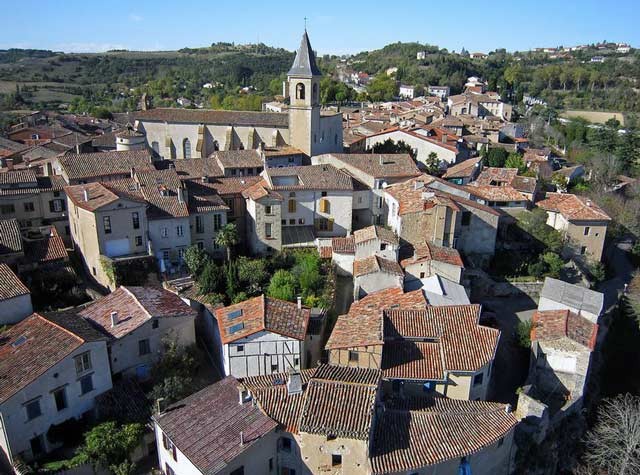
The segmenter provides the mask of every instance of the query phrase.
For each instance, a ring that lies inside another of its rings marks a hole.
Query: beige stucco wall
[[[368,457],[368,441],[362,440],[341,438],[339,437],[329,441],[325,435],[321,435],[305,433],[300,433],[296,438],[299,442],[301,450],[301,455],[304,463],[310,472],[315,474],[324,473],[363,474],[367,474],[371,472],[370,463]],[[342,463],[341,467],[332,467],[332,454],[340,454],[342,457]]]
[[[372,346],[354,347],[346,349],[332,349],[328,351],[329,355],[329,363],[334,365],[374,369],[381,369],[382,357],[382,345],[370,345]],[[358,361],[349,361],[349,352],[354,350],[358,355]]]

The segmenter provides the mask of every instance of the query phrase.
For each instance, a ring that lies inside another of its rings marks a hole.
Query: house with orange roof
[[[5,461],[12,463],[19,459],[29,461],[36,459],[62,445],[51,440],[47,435],[52,425],[61,424],[71,419],[78,419],[94,414],[97,396],[111,389],[112,384],[106,338],[83,320],[67,314],[42,315],[34,313],[2,333],[2,340],[0,347],[0,445]],[[12,472],[0,462],[0,471],[7,474]]]
[[[589,198],[567,193],[547,193],[544,199],[536,204],[547,212],[547,224],[564,234],[566,238],[564,249],[564,254],[576,257],[582,256],[595,261],[601,261],[607,229],[611,219],[605,211]]]

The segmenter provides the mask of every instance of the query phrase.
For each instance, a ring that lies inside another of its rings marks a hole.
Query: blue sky
[[[215,0],[203,1],[184,0],[171,2],[156,0],[89,2],[85,0],[0,0],[0,11],[3,18],[0,34],[0,49],[12,47],[50,49],[68,51],[103,51],[109,49],[154,50],[204,46],[219,41],[246,43],[260,42],[293,50],[297,45],[307,15],[309,36],[318,53],[351,53],[378,48],[392,42],[419,41],[458,51],[464,46],[467,50],[486,52],[502,46],[510,50],[523,50],[535,47],[582,44],[604,40],[629,42],[634,46],[640,46],[640,7],[637,0],[622,0],[614,3],[592,0],[511,0],[442,2],[405,0],[394,2],[328,0],[312,2],[249,0],[231,2]]]

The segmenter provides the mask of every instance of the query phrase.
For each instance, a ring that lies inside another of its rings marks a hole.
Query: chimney
[[[83,189],[83,200],[86,202],[90,201],[89,200],[89,194],[87,189]]]
[[[248,389],[247,389],[243,386],[239,385],[238,387],[239,397],[239,404],[241,405],[251,400],[252,399],[251,394]]]
[[[297,308],[300,309],[302,308],[302,300],[301,296],[297,296]]]
[[[156,401],[156,413],[159,415],[163,413],[165,408],[165,403],[164,405],[165,398],[158,398]]]
[[[240,445],[243,446],[244,444],[244,435],[243,431],[240,431]]]
[[[177,196],[179,204],[184,202],[184,191],[182,187],[181,187],[177,189]]]
[[[118,323],[118,312],[114,312],[111,312],[111,326],[112,328],[116,326]]]
[[[447,143],[448,136],[447,134],[443,134],[442,137],[442,143]]]
[[[6,168],[10,171],[14,169],[14,167],[13,158],[6,158],[5,161]]]
[[[287,391],[289,395],[299,394],[302,393],[302,380],[300,372],[294,368],[289,368],[289,373],[287,383]]]
[[[131,167],[130,172],[130,177],[133,179],[135,176],[135,168],[133,167]]]
[[[384,164],[384,159],[382,155],[380,155],[379,158],[379,163],[382,167]]]

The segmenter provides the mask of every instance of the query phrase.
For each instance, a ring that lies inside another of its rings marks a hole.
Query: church
[[[315,55],[305,30],[293,64],[287,75],[287,79],[284,90],[289,100],[289,109],[286,113],[166,108],[160,108],[141,111],[136,114],[136,130],[145,134],[148,146],[164,159],[204,158],[219,150],[240,150],[247,149],[290,147],[300,150],[309,157],[326,153],[343,152],[342,118],[340,113],[321,110],[319,86],[322,75],[316,63]]]

